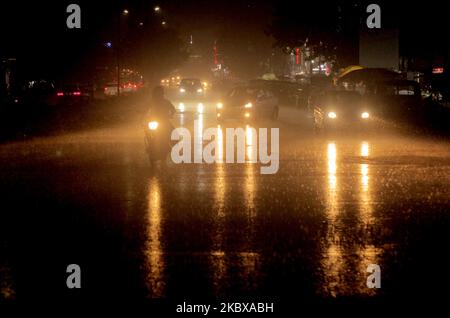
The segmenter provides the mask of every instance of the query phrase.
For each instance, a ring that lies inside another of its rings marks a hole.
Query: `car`
[[[138,84],[130,82],[129,82],[121,85],[120,89],[120,93],[124,95],[128,95],[137,92],[141,86]],[[104,88],[104,95],[108,97],[117,96],[117,83],[111,82],[113,83],[107,83]]]
[[[278,119],[279,108],[278,104],[278,100],[271,91],[259,86],[239,86],[230,90],[221,100],[216,107],[216,115],[219,122],[228,118],[248,120],[253,120],[265,117],[266,118],[270,118],[274,120]]]
[[[302,109],[306,109],[307,105],[307,101],[309,96],[310,90],[310,85],[300,84],[293,82],[289,81],[273,80],[266,80],[259,79],[255,80],[251,80],[250,83],[252,85],[258,85],[270,90],[278,99],[280,104],[296,106],[298,108]]]
[[[362,126],[368,126],[372,119],[373,113],[368,105],[360,94],[354,91],[340,91],[328,90],[311,97],[309,103],[308,107],[312,115],[315,130],[318,131],[328,130],[338,128]]]
[[[91,85],[87,84],[61,84],[56,90],[56,96],[59,102],[65,102],[74,103],[82,101],[89,101],[93,99],[93,89]]]
[[[166,78],[161,79],[160,84],[161,86],[169,88],[175,88],[179,87],[181,78],[179,75],[173,75]]]
[[[56,92],[55,87],[53,81],[44,79],[35,79],[31,80],[27,80],[25,85],[23,87],[23,91],[20,96],[20,98],[15,99],[16,103],[20,101],[22,103],[28,105],[53,106],[57,104],[58,98],[55,93]]]
[[[423,107],[423,103],[421,91],[419,84],[417,82],[409,80],[392,80],[390,81],[386,81],[376,82],[373,89],[373,94],[368,96],[373,100],[373,104],[381,105],[380,106],[381,113],[384,119],[390,120],[410,122],[424,118],[425,107]]]
[[[117,96],[117,91],[118,91],[117,87],[117,83],[107,83],[104,88],[104,95],[109,97],[113,96]],[[122,93],[122,88],[121,91]]]
[[[179,93],[181,96],[196,97],[200,96],[204,96],[205,89],[200,79],[194,78],[184,78],[180,80],[179,89]]]

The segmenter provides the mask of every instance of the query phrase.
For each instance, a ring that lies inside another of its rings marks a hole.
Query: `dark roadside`
[[[143,116],[149,106],[149,101],[147,91],[142,91],[135,94],[103,99],[97,99],[90,101],[80,101],[76,103],[65,102],[57,105],[41,105],[37,104],[21,105],[0,108],[0,142],[19,140],[24,140],[33,137],[58,135],[88,129],[94,127],[99,128],[110,127],[119,124],[137,120]]]

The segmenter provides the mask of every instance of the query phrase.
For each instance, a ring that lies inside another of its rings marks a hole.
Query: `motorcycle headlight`
[[[150,130],[156,130],[158,127],[158,122],[156,121],[152,121],[148,123],[148,126]]]
[[[367,112],[363,112],[361,115],[361,118],[364,119],[368,119],[370,116],[371,115]]]
[[[252,106],[252,103],[248,102],[250,103],[245,104],[244,107],[247,108],[252,108],[253,104]]]
[[[337,114],[334,112],[329,112],[328,114],[328,118],[333,119],[337,118]]]

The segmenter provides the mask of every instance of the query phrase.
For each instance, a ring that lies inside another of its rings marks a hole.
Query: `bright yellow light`
[[[203,89],[199,88],[200,89],[197,89],[198,94],[199,93],[203,92]]]
[[[247,108],[252,108],[253,104],[252,106],[252,103],[247,103],[247,105],[246,103],[244,107]],[[246,117],[248,117],[247,115]]]
[[[186,90],[184,88],[180,88],[179,92],[180,90],[180,93],[185,93]]]
[[[328,115],[329,118],[333,119],[337,118],[337,116],[335,112],[329,112]]]
[[[256,132],[254,128],[253,128],[248,125],[246,125],[246,149],[247,161],[251,163],[255,163],[257,158],[257,148],[255,147],[256,139]]]
[[[223,103],[219,103],[221,102],[217,103],[217,107],[218,109],[222,109],[223,107]]]
[[[244,116],[247,118],[249,118],[250,117],[250,113],[246,112]]]
[[[158,127],[158,122],[154,121],[152,121],[148,123],[148,126],[150,130],[156,130]]]
[[[217,151],[217,158],[218,162],[223,162],[223,144],[224,146],[223,139],[223,134],[222,129],[220,125],[218,125],[217,130],[218,128],[218,132]],[[220,115],[219,113],[218,115]]]
[[[367,191],[368,190],[369,180],[369,169],[368,164],[362,164],[361,167],[362,183],[362,187],[363,191]]]
[[[197,107],[197,112],[199,113],[203,113],[204,111],[204,107],[203,103],[199,103]]]
[[[179,108],[180,112],[184,112],[185,111],[185,107],[184,103],[179,103]]]
[[[164,279],[164,270],[166,267],[162,244],[162,226],[163,214],[162,201],[163,201],[161,188],[159,179],[156,177],[152,177],[149,184],[148,189],[147,211],[146,215],[147,221],[145,222],[146,226],[145,253],[147,261],[146,267],[147,271],[145,280],[149,290],[153,296],[162,297],[165,295],[165,284],[161,284]]]
[[[368,112],[364,112],[361,114],[361,118],[366,119],[368,119],[370,116]]]
[[[336,172],[336,159],[337,155],[336,146],[334,143],[329,143],[328,146],[328,152],[327,150],[328,158],[328,172],[332,174],[335,174]]]
[[[369,144],[367,142],[363,142],[361,146],[361,156],[364,157],[368,157],[369,155]]]
[[[217,113],[217,117],[221,117],[221,113]]]
[[[335,143],[330,143],[329,142],[327,151],[328,163],[328,181],[330,190],[336,190],[337,182],[336,173],[337,169],[336,160],[337,156],[337,152]]]

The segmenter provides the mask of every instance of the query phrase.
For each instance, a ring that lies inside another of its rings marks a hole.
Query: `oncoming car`
[[[203,96],[205,91],[205,89],[200,79],[194,78],[185,78],[180,81],[179,88],[179,94],[182,96],[191,96],[189,97]]]
[[[253,120],[265,117],[275,120],[278,118],[279,109],[278,106],[278,99],[268,90],[260,87],[244,86],[240,86],[234,88],[226,94],[218,104],[217,102],[216,111],[216,115],[219,122],[228,118],[248,120]]]
[[[358,92],[350,91],[327,91],[315,97],[312,97],[309,102],[309,108],[312,113],[314,122],[314,127],[316,131],[327,130],[331,128],[337,128],[363,126],[367,126],[372,119],[373,114],[362,97]]]

